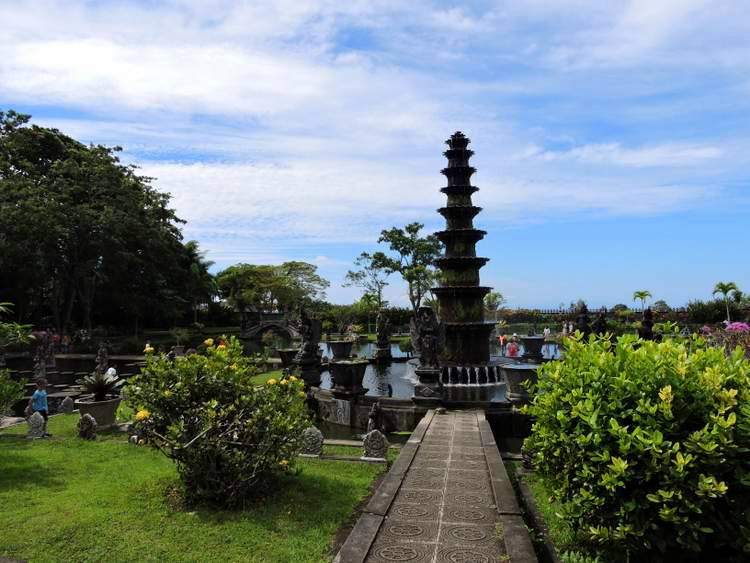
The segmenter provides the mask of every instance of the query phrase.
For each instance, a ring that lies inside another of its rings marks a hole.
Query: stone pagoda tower
[[[471,184],[471,177],[476,170],[468,164],[473,152],[467,148],[470,141],[462,132],[456,132],[446,142],[449,148],[444,153],[448,160],[448,166],[441,171],[447,178],[447,186],[440,190],[447,196],[447,205],[437,210],[446,220],[446,229],[435,234],[445,246],[445,255],[437,260],[436,264],[440,271],[440,286],[433,289],[439,303],[439,313],[444,332],[443,348],[440,354],[440,362],[445,377],[447,370],[450,382],[483,383],[495,378],[489,365],[490,359],[489,338],[493,328],[493,321],[485,322],[483,298],[492,288],[480,286],[479,271],[490,259],[476,256],[476,243],[482,239],[487,232],[474,228],[473,219],[482,209],[472,204],[472,194],[479,190]]]

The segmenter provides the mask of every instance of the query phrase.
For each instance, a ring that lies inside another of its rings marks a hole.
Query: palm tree
[[[638,290],[633,293],[633,301],[639,300],[641,301],[642,309],[645,309],[645,304],[646,300],[652,297],[651,293],[647,290]]]
[[[715,286],[712,294],[715,295],[719,293],[723,295],[725,302],[727,317],[727,322],[730,322],[730,318],[729,299],[731,294],[739,291],[739,290],[735,282],[718,282]]]
[[[215,263],[205,259],[205,252],[200,250],[198,242],[191,240],[184,244],[189,269],[187,282],[188,290],[194,317],[193,320],[196,324],[198,320],[198,312],[200,305],[211,301],[217,292],[216,280],[213,275],[209,272],[209,268]]]

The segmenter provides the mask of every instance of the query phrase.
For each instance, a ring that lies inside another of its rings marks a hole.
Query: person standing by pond
[[[508,344],[506,348],[506,356],[509,357],[514,358],[518,356],[519,348],[516,339],[515,335]]]

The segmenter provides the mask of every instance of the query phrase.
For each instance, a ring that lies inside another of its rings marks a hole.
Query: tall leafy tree
[[[493,320],[497,321],[498,312],[502,307],[505,303],[505,299],[501,292],[492,292],[487,293],[484,298],[484,306],[486,311],[493,316]]]
[[[305,262],[291,261],[278,266],[266,265],[237,264],[229,267],[217,274],[216,280],[220,294],[234,309],[243,310],[249,308],[268,312],[275,311],[288,312],[302,305],[308,305],[325,297],[325,289],[329,286],[329,282],[318,275],[316,266]]]
[[[387,278],[390,274],[383,266],[376,262],[373,256],[363,251],[355,260],[355,265],[360,269],[354,270],[349,270],[346,275],[343,287],[348,287],[355,286],[361,288],[365,295],[369,295],[375,298],[377,310],[387,306],[387,302],[383,298],[383,290],[388,285]]]
[[[193,322],[198,323],[198,311],[201,305],[209,304],[216,294],[218,290],[215,278],[209,271],[214,262],[205,259],[205,253],[199,249],[199,245],[197,241],[192,240],[185,243],[185,247],[186,259],[188,263],[188,294],[191,300],[191,306],[193,313]]]
[[[9,111],[0,113],[0,289],[16,303],[19,319],[49,322],[61,330],[75,325],[91,327],[95,319],[111,325],[122,324],[128,318],[136,322],[139,318],[158,319],[179,317],[187,307],[187,301],[181,298],[186,286],[185,250],[181,242],[180,221],[169,207],[169,195],[157,192],[150,184],[152,179],[138,174],[135,167],[121,164],[117,155],[119,147],[87,146],[56,130],[29,124],[30,116]]]
[[[730,297],[734,294],[739,291],[739,289],[735,282],[716,282],[713,292],[713,295],[721,294],[724,298],[726,309],[727,322],[731,322],[730,315]]]
[[[394,227],[382,231],[377,242],[388,244],[391,255],[379,251],[372,255],[372,264],[388,273],[399,273],[407,284],[409,300],[415,315],[425,296],[436,281],[436,273],[434,267],[434,261],[440,254],[443,247],[435,235],[421,236],[420,232],[424,225],[416,222],[407,225],[403,228]]]

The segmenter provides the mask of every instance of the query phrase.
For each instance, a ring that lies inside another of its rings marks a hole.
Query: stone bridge
[[[290,322],[288,316],[283,313],[270,313],[251,311],[246,311],[241,313],[240,334],[241,338],[251,340],[256,339],[260,339],[263,334],[270,331],[283,335],[290,339],[298,338],[300,336],[298,329],[294,324]]]

